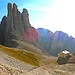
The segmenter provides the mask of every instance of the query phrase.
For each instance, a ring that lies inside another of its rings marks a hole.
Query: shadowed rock
[[[2,44],[3,45],[5,41],[5,38],[6,26],[7,17],[5,15],[2,19],[0,27],[0,44]]]
[[[59,53],[58,54],[58,61],[57,59],[58,64],[63,65],[61,64],[66,64],[68,60],[69,60],[71,56],[70,53],[66,53],[66,54],[62,52],[61,52]]]
[[[0,44],[2,44],[9,47],[17,47],[18,45],[17,41],[20,40],[24,40],[25,38],[24,37],[24,33],[27,33],[24,31],[27,31],[25,30],[33,26],[31,26],[29,20],[29,16],[28,11],[24,8],[22,13],[19,12],[21,11],[19,11],[17,6],[14,2],[13,5],[10,3],[9,2],[7,8],[8,10],[7,19],[4,19],[3,17],[3,19],[0,25],[1,25],[0,30],[1,31],[0,34],[1,36],[1,33],[3,33],[2,37],[0,37]],[[33,32],[31,32],[26,35],[29,35]],[[30,39],[30,37],[27,38]],[[35,28],[34,29],[36,32]],[[3,29],[4,27],[4,31]]]

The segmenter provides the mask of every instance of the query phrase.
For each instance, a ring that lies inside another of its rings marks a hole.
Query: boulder
[[[57,60],[58,64],[62,65],[60,64],[66,64],[67,62],[70,58],[72,56],[67,50],[67,53],[65,53],[66,51],[61,51],[63,52],[58,53],[58,59]]]

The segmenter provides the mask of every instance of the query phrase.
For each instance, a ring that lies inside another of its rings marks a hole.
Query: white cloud
[[[57,30],[60,30],[65,32],[69,34],[70,35],[74,36],[75,38],[75,32],[74,34],[75,30],[75,27],[74,29],[75,25],[75,0],[55,0],[54,3],[53,7],[49,9],[50,8],[45,9],[38,9],[38,11],[41,11],[42,10],[42,11],[47,13],[44,18],[40,18],[37,22],[32,23],[32,25],[36,27],[36,28],[41,27],[42,27],[52,30],[53,32]]]
[[[39,8],[41,7],[37,8],[36,7],[32,8],[31,7],[26,9],[31,10],[37,11],[46,12],[50,12],[46,10],[49,10],[46,8]]]
[[[46,12],[50,12],[48,11],[49,9],[49,8],[37,5],[28,3],[28,4],[23,5],[18,9],[23,9],[21,8],[25,7],[29,10],[35,11],[39,12],[37,11]]]

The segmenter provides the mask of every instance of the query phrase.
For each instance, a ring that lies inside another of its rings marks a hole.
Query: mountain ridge
[[[19,41],[20,41],[24,42],[21,44],[26,43],[27,43],[31,44],[36,47],[40,49],[41,50],[43,51],[41,52],[48,53],[51,55],[57,56],[60,51],[61,53],[61,51],[66,49],[67,50],[73,53],[74,51],[75,53],[75,38],[71,37],[73,36],[67,36],[69,35],[61,31],[57,31],[54,33],[51,31],[47,29],[40,28],[36,29],[35,28],[31,26],[29,19],[29,15],[27,9],[24,8],[21,14],[20,11],[19,11],[17,6],[14,2],[13,4],[9,3],[8,2],[7,10],[8,8],[8,13],[6,17],[5,15],[2,19],[0,26],[0,44],[5,45],[3,46],[18,48],[20,46],[22,46]]]
[[[58,53],[64,50],[67,50],[71,52],[71,53],[75,53],[75,38],[71,37],[73,36],[67,36],[69,35],[61,31],[57,31],[53,33],[53,32],[47,29],[42,28],[38,28],[37,30],[39,35],[39,40],[42,44],[45,49],[46,50],[50,53],[49,54],[56,56],[58,55]]]

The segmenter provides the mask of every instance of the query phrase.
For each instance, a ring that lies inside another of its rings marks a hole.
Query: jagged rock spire
[[[5,45],[8,46],[14,46],[15,45],[16,46],[17,45],[15,41],[12,40],[17,40],[20,38],[18,37],[23,38],[23,33],[27,27],[28,28],[31,27],[29,21],[29,15],[27,10],[25,9],[24,8],[22,13],[20,13],[20,11],[18,9],[16,4],[14,2],[13,5],[10,3],[8,3],[8,9],[7,22],[6,32],[5,37]]]
[[[19,11],[17,6],[14,2],[13,4],[9,3],[8,2],[7,10],[8,8],[8,12],[5,22],[1,23],[0,25],[4,25],[0,27],[0,31],[4,33],[4,34],[0,39],[1,40],[3,41],[0,41],[0,44],[10,47],[17,47],[18,45],[17,41],[19,40],[20,42],[20,40],[25,41],[29,41],[27,42],[34,41],[38,38],[38,34],[35,28],[30,25],[29,19],[29,15],[27,9],[24,8],[21,14],[20,11]],[[1,29],[4,28],[4,30]],[[1,32],[0,34],[1,36]],[[33,34],[34,32],[34,36]]]

